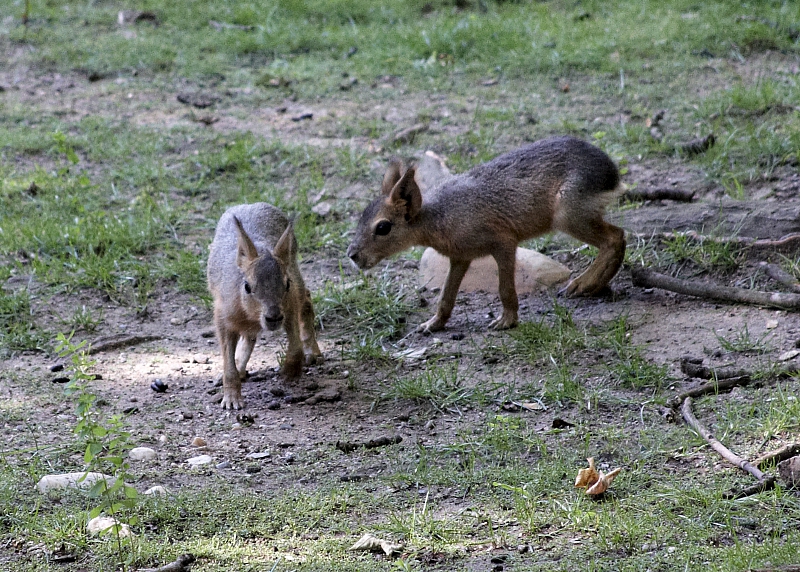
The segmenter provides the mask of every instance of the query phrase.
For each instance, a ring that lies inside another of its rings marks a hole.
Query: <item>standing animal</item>
[[[241,383],[247,374],[246,367],[259,333],[264,329],[272,331],[284,326],[289,341],[281,372],[286,378],[300,375],[303,364],[321,363],[322,355],[315,338],[315,317],[310,293],[306,288],[297,263],[297,245],[292,226],[280,210],[266,203],[254,203],[231,207],[220,218],[210,250],[207,268],[208,287],[214,298],[214,321],[223,359],[223,409],[242,409]]]
[[[414,245],[430,246],[450,259],[450,267],[434,317],[419,326],[418,331],[429,332],[443,329],[452,312],[459,286],[473,259],[491,254],[497,262],[499,273],[499,293],[503,306],[503,314],[489,325],[493,329],[513,328],[518,322],[518,299],[515,287],[516,248],[519,242],[553,231],[562,231],[599,249],[598,256],[586,271],[571,281],[566,288],[567,296],[594,295],[604,289],[617,272],[623,260],[626,247],[623,230],[604,221],[605,206],[620,188],[618,169],[606,153],[585,141],[568,136],[544,139],[499,156],[464,173],[447,178],[422,193],[415,179],[415,167],[405,168],[400,160],[392,160],[383,179],[381,195],[370,203],[362,214],[347,254],[360,269],[369,269],[385,258]]]

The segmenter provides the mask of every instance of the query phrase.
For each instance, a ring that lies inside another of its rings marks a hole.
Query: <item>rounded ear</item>
[[[288,264],[295,257],[297,248],[296,239],[293,230],[293,222],[289,222],[285,230],[276,244],[273,251],[273,256],[285,264]]]
[[[405,209],[405,216],[406,220],[410,220],[416,217],[420,210],[422,205],[422,198],[420,189],[415,180],[416,166],[411,166],[406,171],[392,189],[389,198],[389,202],[396,207]]]
[[[238,217],[233,216],[233,218],[238,235],[237,258],[237,266],[241,268],[248,264],[258,257],[258,253],[254,244],[244,229],[242,224]]]
[[[381,193],[387,197],[393,188],[400,179],[403,166],[403,161],[396,157],[391,159],[388,167],[383,179]]]

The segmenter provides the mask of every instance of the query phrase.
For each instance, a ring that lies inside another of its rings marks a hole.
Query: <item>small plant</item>
[[[706,270],[717,268],[723,270],[733,270],[739,266],[741,258],[741,251],[729,241],[705,240],[698,240],[684,234],[677,234],[664,241],[664,251],[670,261],[674,263],[679,263],[689,261]]]
[[[650,387],[659,390],[666,380],[668,367],[664,364],[660,365],[653,363],[642,355],[642,347],[631,344],[628,324],[626,316],[621,316],[612,322],[610,330],[611,338],[611,346],[618,358],[608,365],[613,378],[620,383],[635,388]]]
[[[443,412],[468,402],[474,397],[474,390],[463,386],[459,378],[458,365],[454,363],[446,366],[432,365],[419,374],[396,380],[390,389],[381,396],[384,399],[411,399],[430,403],[436,410]]]
[[[32,320],[30,301],[27,291],[8,293],[0,287],[0,349],[9,350],[23,350],[40,349],[45,339],[45,333],[38,330]]]
[[[573,351],[586,347],[586,333],[577,327],[574,321],[570,309],[555,303],[551,313],[537,322],[525,322],[520,324],[518,328],[511,332],[512,337],[517,341],[519,351],[527,357],[528,361],[535,363],[553,357],[560,361],[570,355]]]
[[[130,538],[121,534],[123,519],[130,525],[135,525],[139,519],[132,513],[137,503],[137,490],[125,482],[131,479],[127,457],[130,434],[124,430],[120,415],[111,416],[104,423],[98,419],[97,396],[89,391],[88,384],[95,376],[89,372],[95,362],[89,359],[85,341],[74,345],[70,338],[58,333],[56,350],[61,358],[69,357],[71,362],[71,379],[64,392],[77,400],[76,411],[78,420],[73,430],[84,450],[85,473],[97,472],[115,477],[112,482],[102,478],[89,489],[89,496],[100,503],[89,512],[90,520],[105,512],[117,523],[104,532],[113,535],[116,543],[118,557],[123,570],[132,561],[133,553],[129,550],[128,555],[124,557],[124,548],[129,546]]]
[[[81,305],[81,307],[75,310],[69,322],[74,330],[81,330],[92,333],[103,319],[103,313],[102,308],[96,315],[91,308],[87,308],[86,305]]]

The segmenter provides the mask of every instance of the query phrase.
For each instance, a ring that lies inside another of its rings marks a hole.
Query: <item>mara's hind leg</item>
[[[315,327],[315,316],[310,291],[304,287],[304,292],[300,309],[300,335],[303,347],[303,351],[306,364],[310,365],[323,363],[324,358],[316,340]]]
[[[566,288],[566,295],[571,296],[589,296],[597,294],[605,288],[618,271],[624,259],[626,246],[623,229],[603,221],[603,208],[596,208],[578,212],[576,208],[560,217],[557,228],[586,243],[598,248],[600,253],[585,272],[571,281]]]
[[[443,329],[452,313],[459,287],[463,278],[470,266],[472,260],[456,260],[451,258],[449,270],[437,306],[436,314],[432,318],[418,326],[417,331],[424,333],[429,333]]]
[[[235,352],[235,362],[240,379],[244,380],[247,375],[247,365],[255,345],[257,339],[257,335],[249,334],[245,334],[240,337]]]

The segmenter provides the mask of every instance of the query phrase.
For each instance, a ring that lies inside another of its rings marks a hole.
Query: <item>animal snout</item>
[[[266,313],[262,316],[267,330],[274,331],[280,327],[284,318],[283,314],[279,311],[276,312]]]
[[[356,268],[364,269],[366,265],[365,262],[361,256],[359,250],[352,243],[348,248],[347,252],[347,256],[349,257]]]

